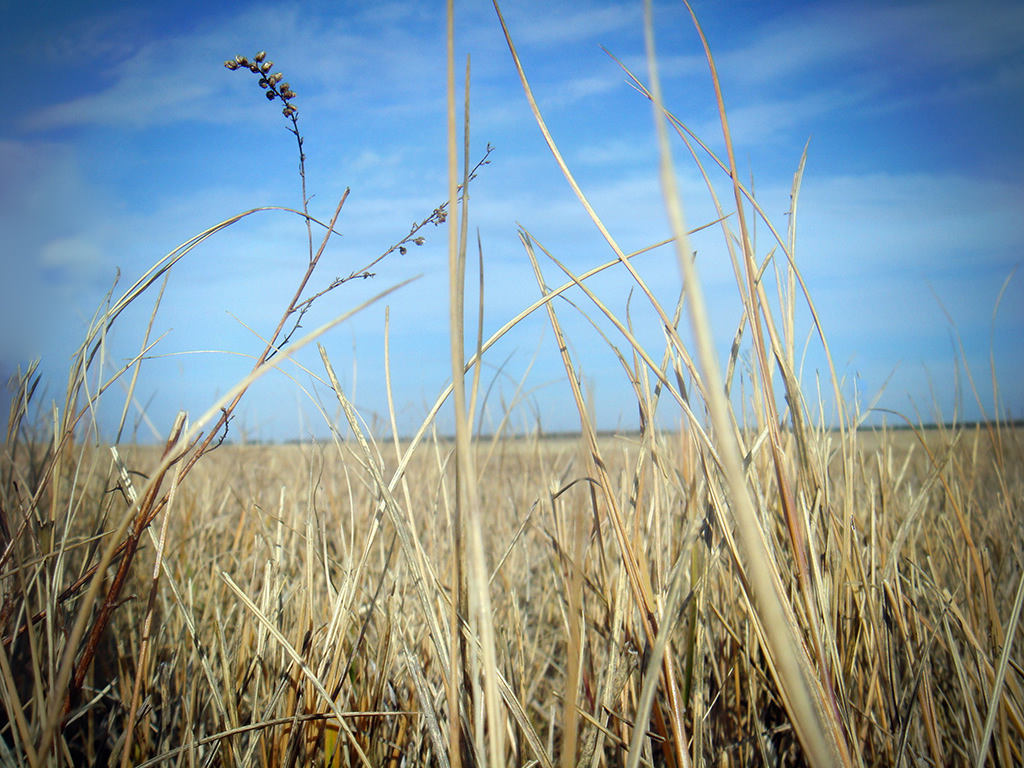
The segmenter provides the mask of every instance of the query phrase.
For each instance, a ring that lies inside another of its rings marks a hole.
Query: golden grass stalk
[[[649,581],[642,572],[617,499],[612,489],[614,485],[608,472],[598,444],[597,435],[585,404],[578,374],[568,352],[568,345],[553,307],[549,302],[546,307],[581,423],[581,427],[608,510],[636,606],[640,612],[648,646],[654,646],[658,637],[658,622],[655,616]],[[682,710],[675,681],[675,667],[670,648],[665,648],[662,671],[670,698],[669,718],[673,729],[672,739],[665,733],[661,734],[665,739],[666,759],[673,760],[669,747],[674,745],[675,757],[683,767],[690,764],[685,750],[686,740],[682,720]],[[522,238],[540,289],[545,294],[547,289],[529,241]],[[567,696],[573,692],[566,691]]]
[[[736,520],[736,530],[745,559],[743,564],[757,611],[752,617],[764,634],[780,689],[811,764],[820,766],[853,765],[841,725],[831,714],[833,705],[815,672],[799,631],[795,615],[784,594],[780,576],[769,551],[744,479],[739,447],[734,438],[725,393],[704,300],[688,239],[661,107],[662,102],[654,47],[652,14],[649,0],[645,0],[645,36],[656,127],[661,158],[660,178],[684,283],[688,293],[691,324],[696,338],[702,373],[707,381],[707,401],[730,494],[730,508]],[[737,178],[724,106],[712,56],[694,15],[694,21],[707,53],[730,157],[731,177]],[[758,299],[753,294],[747,311],[751,324],[756,330],[754,344],[762,364],[763,381],[767,386],[771,376],[764,362],[764,343],[760,333]],[[750,281],[755,271],[743,216],[742,198],[737,190],[737,209]],[[803,559],[802,538],[794,537],[795,556]],[[777,429],[777,419],[771,418],[768,423]],[[774,405],[770,396],[765,401],[770,409]],[[782,483],[782,471],[775,472]],[[777,448],[777,434],[772,446]]]
[[[487,727],[486,752],[481,740],[484,731],[483,723],[478,722],[476,732],[479,757],[487,754],[491,766],[502,765],[504,758],[504,726],[497,683],[498,672],[488,574],[483,545],[481,515],[471,441],[471,428],[467,410],[464,374],[465,369],[464,300],[469,191],[469,88],[470,66],[467,57],[465,91],[463,199],[459,218],[460,232],[456,230],[455,216],[448,219],[449,286],[449,317],[455,435],[456,483],[455,528],[457,541],[468,544],[467,588],[472,628],[479,637],[481,648],[481,670]],[[447,135],[449,200],[457,201],[458,171],[455,76],[454,1],[447,2]],[[457,549],[454,556],[461,561],[462,555]]]

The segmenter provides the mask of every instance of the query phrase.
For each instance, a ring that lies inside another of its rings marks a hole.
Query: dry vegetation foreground
[[[72,765],[119,760],[135,698],[130,765],[450,765],[452,729],[462,731],[458,759],[469,765],[483,760],[482,712],[471,709],[481,678],[474,631],[453,612],[466,558],[455,532],[453,446],[441,440],[417,447],[399,482],[387,490],[401,452],[389,442],[367,452],[353,442],[295,446],[223,446],[207,455],[154,521],[81,686],[65,704],[60,746]],[[663,433],[600,440],[599,455],[627,528],[628,544],[618,545],[593,454],[582,439],[480,441],[475,454],[502,707],[503,761],[511,765],[621,765],[635,739],[641,764],[677,764],[669,713],[675,708],[685,729],[686,751],[698,764],[737,765],[801,762],[801,752],[776,686],[729,542],[733,522],[722,518],[721,488],[709,486],[691,435]],[[1022,568],[1021,512],[1024,488],[1019,434],[1011,429],[811,433],[803,446],[787,437],[799,508],[806,519],[815,605],[800,597],[765,441],[754,443],[747,472],[807,644],[823,643],[824,672],[849,739],[867,764],[971,764],[989,725],[992,756],[1005,766],[1024,759],[1020,653],[1011,647]],[[30,722],[51,679],[91,566],[127,502],[108,448],[81,448],[67,454],[38,504],[39,515],[56,514],[68,527],[59,551],[46,551],[46,536],[22,542],[3,567],[4,763],[16,763],[19,712]],[[635,559],[671,653],[670,690],[658,668],[626,574],[626,551]],[[16,527],[19,489],[30,488],[43,463],[24,452],[5,468],[5,524]],[[155,468],[161,451],[153,448],[120,448],[134,486]],[[160,536],[164,536],[159,584],[152,583]],[[649,687],[649,716],[637,716]],[[450,712],[453,689],[461,727]]]

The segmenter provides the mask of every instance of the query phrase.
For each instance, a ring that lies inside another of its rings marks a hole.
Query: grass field
[[[455,435],[437,437],[433,410],[416,435],[367,434],[322,348],[320,378],[341,409],[333,440],[307,445],[218,445],[218,438],[252,381],[330,328],[292,339],[306,306],[319,295],[308,286],[345,200],[327,227],[311,220],[308,270],[248,377],[203,414],[176,422],[163,446],[110,445],[93,419],[98,400],[116,397],[110,384],[125,379],[131,399],[142,356],[123,365],[105,360],[105,335],[127,305],[140,299],[192,246],[178,248],[98,313],[71,367],[61,406],[38,402],[34,368],[12,381],[9,427],[0,468],[0,765],[371,766],[1008,765],[1024,763],[1024,705],[1019,622],[1024,593],[1024,464],[1020,430],[996,414],[984,425],[888,430],[865,428],[855,406],[843,404],[834,368],[823,379],[836,396],[837,416],[828,423],[805,399],[795,361],[807,330],[793,326],[797,303],[817,317],[791,258],[794,231],[776,232],[770,252],[755,253],[746,217],[767,219],[739,181],[722,106],[728,158],[708,154],[708,168],[726,175],[732,200],[716,222],[733,257],[743,310],[731,356],[717,359],[672,174],[667,128],[691,150],[695,140],[661,104],[655,74],[648,85],[663,152],[662,184],[685,292],[676,307],[661,307],[577,188],[581,203],[609,242],[614,267],[661,319],[665,348],[645,349],[621,317],[586,289],[586,275],[566,274],[566,290],[616,329],[622,364],[645,425],[637,434],[611,436],[595,431],[559,319],[563,306],[541,278],[542,249],[524,229],[520,240],[537,274],[539,301],[529,310],[546,313],[564,362],[566,407],[579,412],[581,434],[571,437],[473,436],[479,356],[465,361],[466,208],[460,190],[472,177],[469,159],[457,170],[454,63],[449,59],[449,226],[452,386],[435,404],[454,411]],[[659,404],[679,412],[678,431],[656,427]],[[302,145],[296,111],[284,90],[278,101]],[[228,63],[266,78],[261,55]],[[744,368],[746,400],[728,396],[738,368]],[[552,140],[549,149],[571,185],[573,177]],[[826,332],[810,328],[830,362]],[[198,235],[198,243],[247,214]]]
[[[123,723],[133,696],[138,699],[132,765],[157,757],[171,764],[357,764],[361,750],[370,764],[445,764],[452,725],[445,694],[455,578],[453,442],[437,440],[417,448],[389,505],[373,477],[390,477],[397,463],[395,447],[384,443],[370,461],[352,441],[304,446],[223,446],[205,457],[167,508],[161,584],[147,603],[157,546],[144,536],[132,577],[69,713],[82,712],[62,730],[68,764],[104,762],[124,744]],[[1022,468],[1018,431],[965,428],[846,435],[824,431],[809,445],[809,463],[824,470],[821,484],[800,490],[813,556],[816,620],[827,633],[829,673],[851,742],[867,765],[973,763],[991,708],[996,705],[990,758],[1004,765],[1020,761],[1020,666],[1001,657],[1020,580]],[[503,697],[506,764],[559,764],[567,739],[567,723],[577,731],[575,764],[621,765],[634,735],[639,696],[654,673],[643,665],[651,653],[603,502],[595,493],[593,459],[584,440],[501,440],[476,447],[481,513]],[[690,754],[695,762],[728,765],[803,760],[757,632],[738,567],[708,510],[716,507],[690,436],[676,433],[600,438],[598,448],[659,619],[673,602],[670,641]],[[42,549],[5,564],[5,640],[16,634],[27,609],[57,611],[35,626],[36,651],[24,632],[5,648],[5,666],[28,716],[47,699],[25,672],[36,667],[43,687],[51,680],[53,660],[38,657],[52,630],[66,631],[76,600],[55,598],[43,574],[71,585],[93,560],[125,499],[112,488],[110,452],[81,447],[48,483],[59,495],[40,498],[41,511],[73,500],[72,523],[59,553]],[[764,504],[760,518],[801,623],[810,623],[798,597],[786,533],[772,503],[774,484],[763,453],[750,464],[750,478]],[[643,729],[640,764],[667,762],[669,699],[661,689]],[[471,659],[457,685],[464,707],[466,763],[477,761],[479,712],[473,711],[475,666]],[[119,452],[138,483],[159,464],[159,448],[126,448]],[[337,740],[338,722],[313,678],[320,682],[350,729]],[[141,638],[152,616],[152,636],[140,675]],[[5,738],[14,765],[19,741],[9,720]],[[567,694],[576,706],[575,720],[564,711]],[[5,685],[5,705],[17,700]]]

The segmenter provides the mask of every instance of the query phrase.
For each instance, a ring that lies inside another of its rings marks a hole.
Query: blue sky
[[[313,215],[328,217],[346,186],[352,189],[316,286],[373,258],[445,199],[445,11],[441,2],[347,3],[39,3],[9,4],[0,36],[9,88],[7,117],[0,126],[1,375],[38,356],[52,397],[62,394],[69,359],[119,269],[118,293],[178,243],[234,214],[259,205],[299,206],[297,157],[279,108],[261,98],[252,75],[223,69],[224,59],[265,49],[297,93]],[[991,413],[990,349],[995,359],[1004,407],[1020,417],[1024,403],[1024,275],[1014,275],[992,320],[1000,287],[1021,261],[1024,243],[1024,7],[1017,3],[694,3],[718,63],[741,171],[778,227],[785,228],[792,175],[810,139],[798,219],[796,258],[819,309],[847,395],[868,401],[888,381],[879,405],[909,414],[979,417],[969,384],[955,375],[958,333],[986,410]],[[651,112],[601,46],[645,76],[640,2],[535,2],[506,2],[503,11],[549,127],[585,191],[624,249],[653,244],[669,233],[658,184]],[[489,142],[496,149],[472,190],[470,211],[484,251],[486,335],[539,295],[516,229],[519,223],[576,272],[612,258],[544,147],[490,4],[458,2],[456,6],[458,68],[472,56],[472,146],[477,159]],[[179,407],[198,415],[246,373],[261,345],[253,333],[270,333],[304,269],[305,229],[296,217],[268,212],[245,220],[191,252],[174,269],[153,327],[162,339],[142,368],[137,395],[157,432],[165,432]],[[345,386],[369,422],[385,413],[382,342],[385,303],[390,306],[393,391],[403,432],[415,427],[448,380],[446,235],[442,227],[428,231],[426,244],[383,262],[375,279],[346,285],[323,299],[303,324],[308,330],[410,276],[422,277],[335,329],[323,341]],[[504,403],[517,402],[512,425],[557,431],[578,426],[547,318],[538,313],[497,346],[485,359],[484,384],[492,384],[484,427],[498,423]],[[697,37],[682,4],[658,2],[657,41],[667,106],[717,150],[722,147],[711,85]],[[287,364],[254,387],[234,427],[253,436],[280,439],[326,432],[309,398],[331,399],[303,370]],[[636,426],[636,406],[613,354],[577,309],[559,307],[603,428]],[[693,239],[723,356],[739,319],[735,285],[719,230]],[[707,192],[681,144],[674,148],[690,226],[714,218]],[[637,267],[670,307],[681,285],[674,253],[663,249],[638,258]],[[155,293],[115,325],[109,348],[112,362],[131,358],[141,343]],[[621,271],[594,280],[594,287],[613,310],[624,314],[630,285]],[[664,344],[653,317],[635,296],[630,306],[638,333],[657,360]],[[824,360],[812,343],[801,373],[811,395]],[[120,403],[111,402],[103,424],[115,424]],[[562,283],[554,265],[544,265],[550,285]],[[313,351],[297,359],[320,374]],[[679,416],[666,404],[662,423],[676,424]],[[151,427],[139,420],[138,438],[152,439]],[[771,247],[762,226],[759,253]]]

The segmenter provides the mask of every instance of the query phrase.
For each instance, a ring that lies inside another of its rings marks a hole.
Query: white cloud
[[[93,62],[104,59],[123,60],[129,58],[139,47],[138,35],[134,31],[146,22],[148,11],[141,6],[131,7],[118,7],[117,13],[99,13],[95,15],[76,18],[72,24],[61,24],[61,19],[54,19],[54,24],[47,26],[45,30],[27,30],[29,36],[40,34],[38,39],[29,38],[30,44],[45,65],[63,68],[74,62]]]
[[[694,75],[707,78],[708,70],[707,61],[703,54],[677,54],[667,50],[663,51],[658,50],[657,64],[659,76],[664,81],[674,78],[690,77]],[[621,55],[613,49],[611,53],[615,55],[630,72],[646,85],[648,77],[648,67],[646,57],[641,55]],[[623,80],[630,81],[629,75],[622,71]]]
[[[575,158],[575,162],[584,165],[612,167],[616,166],[631,168],[644,167],[653,168],[657,159],[655,139],[649,133],[638,133],[630,137],[614,136],[589,144],[572,148],[571,156]]]
[[[820,90],[797,93],[791,97],[784,96],[773,99],[737,99],[737,106],[727,106],[728,122],[733,143],[738,148],[750,148],[770,143],[794,130],[800,130],[806,137],[815,119],[837,110],[850,108],[859,101],[859,94],[849,91],[833,91]],[[720,118],[716,114],[699,120],[689,126],[699,138],[713,146],[721,145],[722,128]]]
[[[947,2],[896,5],[880,4],[819,5],[788,12],[754,32],[751,39],[734,44],[724,39],[715,50],[728,101],[742,109],[770,109],[779,117],[793,104],[773,99],[762,101],[761,94],[803,93],[795,101],[792,122],[800,123],[822,114],[855,109],[861,114],[876,114],[931,104],[956,104],[968,99],[1019,91],[1024,80],[1024,72],[1018,64],[1024,44],[1015,30],[1024,27],[1024,8],[1017,4],[985,3],[972,8],[968,14],[960,4]],[[815,104],[819,108],[807,112],[799,107]]]
[[[39,265],[48,269],[65,270],[76,275],[91,275],[104,266],[104,257],[102,252],[91,239],[81,236],[57,238],[48,242],[40,250]]]
[[[139,129],[185,121],[234,122],[268,112],[256,99],[225,99],[223,95],[256,88],[255,78],[243,70],[232,74],[220,68],[223,61],[239,53],[251,56],[253,41],[259,41],[278,62],[274,69],[283,69],[286,81],[292,72],[303,72],[303,84],[293,84],[301,99],[328,89],[327,103],[351,105],[353,94],[409,95],[411,89],[400,86],[410,81],[418,88],[431,70],[444,66],[427,44],[402,27],[388,26],[361,30],[347,17],[320,24],[312,20],[295,5],[258,7],[196,26],[194,30],[168,33],[135,46],[129,51],[118,49],[106,60],[95,58],[97,90],[37,110],[25,116],[22,125],[26,130],[42,130],[71,125],[121,125]]]
[[[353,170],[359,172],[373,171],[377,173],[384,172],[392,173],[403,164],[404,157],[401,152],[381,152],[375,149],[363,149],[352,159],[350,165]]]
[[[214,40],[209,35],[155,40],[139,45],[127,58],[93,63],[97,70],[96,83],[110,83],[70,100],[52,104],[25,115],[21,126],[30,132],[74,125],[125,126],[135,128],[171,124],[184,120],[199,120],[210,114],[223,115],[223,110],[211,110],[213,95],[222,88],[215,80],[216,67],[225,57],[216,47]]]
[[[548,5],[541,8],[534,7],[528,15],[523,11],[505,16],[516,46],[523,44],[557,46],[607,35],[625,29],[638,30],[641,18],[639,8],[627,5],[613,5],[602,7],[574,7],[568,10],[564,6]]]
[[[911,73],[998,61],[1010,54],[1021,52],[1021,40],[1017,32],[1024,24],[1024,8],[1014,3],[984,3],[967,12],[961,4],[950,2],[925,2],[905,5],[832,4],[790,11],[758,32],[752,41],[717,57],[720,66],[729,71],[730,77],[756,82],[779,82],[787,78],[812,76],[816,68],[835,66],[891,70],[898,64],[902,77]]]
[[[948,269],[1008,264],[1019,257],[1019,249],[1024,240],[1024,224],[1019,215],[1021,195],[1016,184],[949,174],[871,174],[818,178],[808,175],[801,193],[800,230],[805,258],[814,258],[814,270],[836,277],[874,274],[880,277],[896,272],[919,277]]]
[[[100,92],[44,108],[31,115],[24,123],[28,130],[43,130],[63,126],[81,124],[116,125],[142,128],[151,125],[179,121],[200,115],[195,104],[211,95],[212,87],[183,83],[176,76],[151,74],[124,77],[113,87]]]
[[[0,141],[0,165],[4,170],[4,180],[0,187],[0,230],[5,234],[0,254],[0,328],[18,331],[0,334],[0,360],[23,361],[42,355],[62,364],[81,339],[69,339],[93,311],[114,271],[103,269],[103,253],[92,237],[92,222],[102,221],[107,210],[108,197],[83,177],[70,147],[59,143]]]
[[[589,75],[568,80],[561,87],[561,96],[558,100],[562,106],[568,105],[592,96],[604,94],[613,89],[620,87],[621,82],[620,78],[596,75]]]

